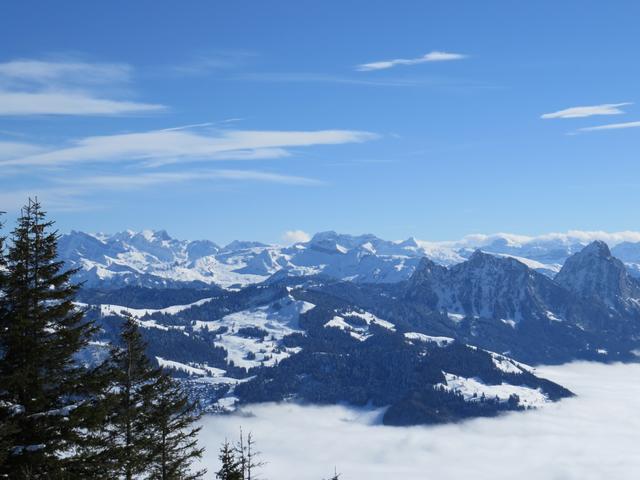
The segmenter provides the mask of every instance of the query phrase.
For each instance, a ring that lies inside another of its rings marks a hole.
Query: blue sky
[[[329,229],[350,233],[372,232],[386,238],[454,239],[469,233],[512,232],[531,235],[572,229],[617,231],[639,229],[634,207],[640,203],[640,118],[639,3],[635,1],[402,1],[277,1],[101,2],[70,1],[64,2],[4,2],[0,10],[0,208],[13,214],[28,195],[39,195],[61,230],[112,231],[161,227],[179,238],[208,238],[224,243],[236,238],[280,241],[286,231],[314,232]]]

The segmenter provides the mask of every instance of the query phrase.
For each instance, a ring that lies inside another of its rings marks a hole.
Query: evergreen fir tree
[[[11,443],[11,437],[15,432],[15,426],[13,422],[13,412],[9,403],[4,401],[0,403],[0,471],[2,471],[4,463],[7,459]],[[5,295],[7,280],[7,275],[5,255],[5,237],[0,234],[0,326],[5,323],[1,320],[6,314]],[[0,361],[2,361],[3,353],[0,349]],[[0,220],[0,232],[4,224]],[[3,395],[1,384],[0,386],[0,396]],[[5,212],[0,212],[1,216]],[[2,335],[0,332],[0,339]]]
[[[234,448],[234,453],[237,459],[242,478],[246,480],[247,474],[247,447],[244,440],[244,436],[242,428],[240,428],[239,440],[237,442]]]
[[[253,436],[250,431],[247,438],[247,475],[246,480],[258,480],[257,471],[266,464],[260,460],[261,453],[255,449],[255,442]]]
[[[161,370],[152,366],[145,352],[145,346],[135,321],[129,317],[124,323],[121,335],[121,347],[113,349],[111,355],[111,368],[112,382],[106,402],[108,415],[105,419],[106,440],[107,446],[106,450],[111,460],[110,469],[114,478],[134,479],[149,471],[152,461],[154,445],[150,424],[152,399],[154,392],[154,385],[162,375]]]
[[[220,450],[219,459],[221,463],[220,469],[216,474],[216,478],[220,480],[243,480],[243,475],[240,467],[240,463],[236,457],[234,450],[227,440],[225,441]]]
[[[118,446],[113,443],[113,431],[111,421],[118,411],[118,399],[113,386],[114,370],[110,358],[95,368],[91,377],[93,381],[89,389],[100,393],[95,397],[84,402],[81,408],[88,410],[86,417],[88,421],[76,449],[76,456],[80,461],[74,463],[70,472],[72,476],[69,478],[90,478],[94,480],[112,480],[117,478],[118,462],[120,451]]]
[[[190,466],[194,459],[201,458],[204,449],[198,447],[197,438],[200,428],[192,425],[202,417],[197,411],[197,405],[189,400],[181,385],[166,374],[162,373],[157,379],[153,386],[151,403],[146,410],[151,440],[154,446],[151,459],[152,478],[160,480],[195,480],[203,477],[207,470],[194,472],[190,471]]]
[[[6,262],[6,270],[1,280],[4,284],[0,310],[0,406],[0,422],[9,424],[10,433],[3,440],[9,447],[5,461],[0,467],[0,474],[13,479],[68,476],[74,464],[81,460],[74,453],[81,435],[87,426],[86,409],[82,408],[91,380],[91,372],[73,360],[74,356],[86,345],[94,331],[94,326],[83,320],[83,313],[74,307],[73,300],[78,287],[71,284],[70,278],[74,271],[64,271],[62,262],[57,261],[57,233],[51,230],[53,222],[47,221],[39,203],[30,199],[22,211],[12,235]]]
[[[255,441],[251,432],[247,436],[245,441],[242,429],[240,429],[240,435],[239,440],[236,445],[235,450],[243,480],[257,480],[258,478],[257,474],[259,469],[266,464],[260,460],[260,452],[255,449]]]
[[[341,475],[338,473],[337,472],[337,471],[334,467],[334,474],[328,479],[326,480],[339,480],[339,479]]]

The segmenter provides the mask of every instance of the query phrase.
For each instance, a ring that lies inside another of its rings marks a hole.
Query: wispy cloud
[[[165,109],[162,105],[135,102],[111,100],[95,97],[90,94],[75,92],[14,92],[0,91],[0,115],[9,116],[34,115],[112,115],[153,112]]]
[[[0,160],[0,166],[58,166],[79,163],[114,162],[144,162],[148,167],[180,162],[261,159],[278,158],[290,155],[288,148],[365,142],[378,137],[370,132],[345,130],[289,131],[212,130],[204,128],[186,127],[180,129],[169,129],[135,133],[88,137],[73,141],[70,147],[48,149],[41,153]]]
[[[27,143],[8,141],[0,141],[0,162],[3,160],[8,160],[19,157],[33,155],[41,152],[42,148],[38,146]]]
[[[50,210],[61,211],[81,211],[95,209],[97,205],[91,200],[97,192],[136,191],[140,189],[172,185],[185,184],[230,182],[249,182],[311,187],[324,185],[324,182],[312,178],[269,172],[253,170],[211,169],[186,172],[171,172],[133,173],[129,175],[94,175],[69,178],[63,176],[52,178],[46,186],[38,186],[0,192],[0,210],[17,211],[25,202],[27,198],[36,196],[42,200]]]
[[[95,192],[132,191],[169,185],[202,185],[216,188],[230,182],[247,183],[263,183],[309,187],[323,185],[323,181],[305,176],[256,169],[196,168],[196,162],[277,158],[292,155],[292,148],[363,142],[375,139],[377,135],[369,132],[346,130],[291,131],[219,130],[206,123],[142,132],[80,138],[62,146],[50,146],[0,140],[0,181],[4,176],[5,181],[0,193],[0,208],[7,210],[17,209],[30,196],[38,195],[50,208],[57,211],[95,209]],[[17,186],[12,190],[13,177]]]
[[[280,72],[276,73],[262,72],[260,73],[249,73],[238,75],[236,78],[240,80],[262,82],[285,83],[294,83],[339,84],[363,86],[398,87],[407,87],[438,83],[439,79],[427,78],[410,79],[405,78],[389,79],[374,79],[344,75],[327,74],[323,73],[295,72]]]
[[[634,128],[640,128],[640,121],[633,121],[631,122],[619,123],[611,124],[607,124],[598,126],[586,127],[580,129],[577,131],[586,132],[595,131],[612,130]]]
[[[360,75],[352,72],[347,74],[333,74],[306,72],[255,72],[235,75],[229,78],[234,81],[265,82],[270,83],[331,84],[360,87],[419,88],[431,88],[449,91],[460,91],[467,92],[471,90],[483,90],[501,88],[499,85],[491,84],[468,79],[441,75],[427,74],[391,76],[387,75],[383,78],[379,76]]]
[[[409,59],[396,59],[380,61],[362,64],[356,66],[356,71],[371,71],[387,69],[399,66],[407,66],[431,62],[435,62],[459,60],[467,57],[463,54],[434,51],[420,57]]]
[[[620,107],[632,105],[631,101],[622,103],[597,105],[593,106],[585,106],[573,107],[558,111],[541,115],[541,119],[556,119],[579,118],[602,115],[616,115],[626,113]]]
[[[7,116],[38,115],[114,115],[155,112],[165,109],[163,105],[109,98],[105,94],[105,90],[117,86],[121,86],[130,82],[132,67],[122,64],[92,63],[73,61],[47,61],[26,59],[0,63],[0,115]]]
[[[103,63],[91,63],[72,61],[47,61],[26,59],[0,63],[0,81],[7,83],[11,81],[21,84],[28,82],[49,85],[54,82],[66,84],[76,82],[85,84],[90,83],[108,83],[129,81],[132,70],[130,66],[125,64]]]
[[[81,177],[70,180],[60,178],[56,183],[73,187],[80,187],[118,190],[161,185],[162,184],[191,182],[196,181],[228,180],[243,181],[252,181],[259,182],[309,186],[322,184],[322,182],[311,178],[253,170],[214,169],[185,172],[156,172],[131,175],[105,175]]]
[[[187,61],[183,63],[171,66],[170,70],[178,74],[192,76],[204,75],[212,72],[237,68],[247,63],[249,59],[256,57],[255,53],[243,50],[223,50],[202,54],[194,55]]]

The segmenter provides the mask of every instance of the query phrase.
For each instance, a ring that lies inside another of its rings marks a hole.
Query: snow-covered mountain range
[[[370,403],[390,407],[383,421],[388,424],[440,423],[478,416],[491,416],[506,411],[540,407],[572,394],[560,386],[536,376],[533,369],[506,356],[462,343],[451,337],[428,335],[428,324],[411,327],[384,319],[362,308],[356,302],[326,293],[321,282],[299,279],[294,284],[287,277],[280,282],[247,287],[237,291],[227,291],[186,304],[160,308],[136,307],[91,302],[91,291],[85,295],[86,302],[77,304],[102,328],[97,347],[116,342],[119,323],[126,317],[135,318],[148,345],[148,354],[164,368],[182,378],[203,406],[215,411],[232,409],[240,403],[297,399],[317,403],[347,402],[359,405]]]
[[[558,273],[567,258],[594,240],[605,241],[612,249],[612,254],[620,259],[631,274],[640,275],[640,232],[607,233],[603,232],[572,232],[532,237],[504,234],[468,236],[459,241],[431,242],[412,238],[402,241],[387,241],[370,234],[356,236],[329,232],[318,233],[308,241],[289,246],[271,245],[247,241],[235,241],[223,247],[207,240],[186,241],[174,239],[164,231],[121,232],[113,235],[84,233],[74,231],[60,238],[59,254],[70,266],[81,268],[77,278],[89,286],[111,287],[132,286],[164,287],[216,285],[225,288],[235,288],[261,282],[275,274],[286,276],[318,275],[360,283],[392,283],[408,279],[424,256],[439,265],[450,266],[468,260],[476,249],[495,255],[515,258],[529,267],[550,277]]]
[[[570,394],[559,386],[547,383],[519,363],[554,363],[581,359],[615,361],[635,359],[640,351],[640,282],[600,239],[585,246],[568,242],[560,253],[557,240],[545,250],[528,242],[517,246],[496,240],[473,252],[467,247],[440,249],[439,264],[418,241],[388,242],[372,236],[352,237],[330,233],[318,234],[309,242],[286,247],[237,242],[223,248],[204,242],[180,242],[159,231],[99,238],[76,233],[74,247],[67,236],[62,252],[72,250],[79,265],[100,260],[107,274],[104,281],[84,285],[79,294],[79,304],[101,328],[100,342],[117,342],[118,325],[124,317],[133,317],[142,329],[151,356],[162,366],[183,377],[217,408],[226,408],[239,402],[276,401],[292,398],[321,403],[348,402],[390,405],[388,423],[398,424],[445,421],[538,405]],[[245,280],[245,284],[214,284],[206,272],[198,272],[206,281],[188,276],[204,258],[211,264],[234,265],[224,274]],[[531,267],[550,257],[562,259],[558,273]],[[267,258],[282,260],[257,274]],[[631,242],[621,243],[629,256]],[[492,401],[473,403],[491,394]],[[512,252],[537,256],[535,261]],[[383,265],[386,269],[371,270],[371,265]],[[573,247],[578,251],[563,259]],[[86,273],[99,269],[95,263]]]

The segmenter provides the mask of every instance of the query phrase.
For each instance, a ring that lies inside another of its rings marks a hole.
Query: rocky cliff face
[[[622,261],[612,256],[608,246],[603,242],[597,241],[592,243],[576,254],[568,258],[563,267],[555,279],[557,283],[580,297],[604,304],[607,308],[620,315],[637,315],[640,311],[638,300],[640,299],[640,283],[629,274]]]
[[[407,296],[415,300],[421,300],[432,308],[454,315],[498,319],[508,324],[514,325],[524,320],[558,318],[564,314],[564,301],[567,293],[547,277],[529,268],[524,264],[512,258],[494,256],[477,250],[469,260],[449,268],[439,266],[426,259],[423,260],[408,283]]]

